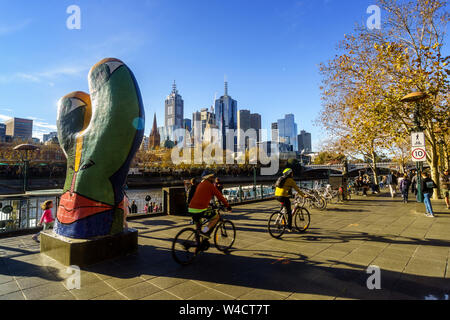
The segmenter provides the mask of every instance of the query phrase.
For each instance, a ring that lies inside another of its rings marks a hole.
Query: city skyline
[[[55,0],[53,6],[42,6],[38,3],[23,4],[19,1],[5,4],[0,15],[0,38],[6,50],[0,54],[4,67],[0,75],[0,123],[12,117],[34,119],[34,138],[56,130],[56,102],[67,93],[79,90],[88,92],[87,75],[91,66],[107,56],[121,59],[133,69],[141,91],[145,109],[147,115],[157,114],[158,123],[164,123],[164,99],[167,95],[167,86],[175,79],[185,102],[184,113],[190,114],[212,103],[215,95],[220,96],[225,75],[231,86],[231,91],[241,106],[261,114],[263,128],[270,130],[271,123],[289,112],[294,114],[302,129],[312,133],[314,147],[327,137],[321,128],[313,125],[321,108],[319,65],[334,57],[336,46],[343,36],[352,32],[356,22],[363,25],[368,18],[367,9],[374,2],[370,0],[333,1],[327,0],[310,2],[289,0],[278,3],[262,0],[257,5],[240,1],[165,1],[151,0],[132,3],[112,0],[106,8],[101,2],[80,0],[81,30],[70,30],[66,27],[67,7],[73,3]],[[227,21],[230,11],[234,16],[233,23],[211,23],[215,21]],[[151,116],[145,131],[146,136],[151,133]],[[329,21],[333,27],[323,28],[323,21]],[[227,39],[227,47],[224,51],[223,39]]]
[[[194,136],[196,128],[201,129],[201,135],[203,135],[207,127],[219,129],[222,133],[222,137],[225,149],[226,142],[225,131],[229,129],[246,131],[251,128],[257,131],[256,143],[263,142],[260,130],[266,130],[266,141],[278,142],[284,144],[288,147],[291,146],[293,151],[305,152],[312,153],[311,133],[301,130],[300,136],[298,133],[298,127],[293,114],[285,114],[283,119],[277,119],[277,128],[280,132],[276,137],[274,141],[273,131],[269,139],[269,129],[261,127],[262,122],[261,115],[250,110],[238,108],[238,101],[229,96],[228,91],[228,83],[225,79],[224,86],[224,95],[214,101],[214,105],[210,108],[202,108],[192,114],[192,119],[184,118],[184,101],[176,86],[176,79],[172,86],[172,92],[167,97],[165,101],[165,112],[164,117],[166,126],[157,128],[159,133],[163,138],[160,146],[164,145],[165,140],[178,141],[177,137],[174,137],[175,130],[180,128],[185,129]],[[300,150],[300,146],[299,139],[301,134],[308,134],[308,148]],[[238,131],[234,144],[241,144],[242,142]],[[156,112],[154,118],[151,136],[155,127]],[[248,141],[246,140],[245,144],[248,149]]]

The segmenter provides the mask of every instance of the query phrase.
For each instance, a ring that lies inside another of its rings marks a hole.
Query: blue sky
[[[174,79],[185,102],[185,118],[191,118],[193,112],[212,105],[215,94],[222,95],[225,75],[229,83],[229,94],[238,101],[238,109],[249,109],[262,115],[263,128],[270,129],[270,124],[288,113],[294,113],[299,129],[312,132],[314,150],[325,136],[322,129],[313,125],[321,108],[318,65],[334,57],[338,41],[353,30],[355,23],[364,23],[370,15],[365,12],[375,0],[303,0],[299,1],[233,0],[78,0],[12,1],[0,0],[0,122],[12,116],[35,119],[34,136],[41,137],[44,132],[55,131],[57,101],[66,94],[76,90],[88,91],[87,75],[90,67],[104,57],[114,57],[123,60],[134,72],[141,90],[146,112],[146,136],[150,132],[154,113],[156,112],[159,126],[164,122],[164,99],[170,92]],[[74,4],[81,8],[81,30],[70,30],[65,26],[69,15],[65,9]]]

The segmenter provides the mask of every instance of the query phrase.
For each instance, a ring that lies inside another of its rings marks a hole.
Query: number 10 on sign
[[[422,162],[426,160],[426,154],[427,156],[426,149],[424,148],[414,148],[412,151],[412,160],[415,162]]]

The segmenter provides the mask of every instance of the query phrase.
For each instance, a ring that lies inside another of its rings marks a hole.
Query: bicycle
[[[327,207],[327,200],[316,191],[315,190],[305,189],[303,187],[302,191],[309,197],[305,198],[302,198],[298,201],[300,201],[300,206],[304,207],[308,206],[310,208],[315,208],[321,211],[324,211]]]
[[[268,229],[269,233],[272,237],[276,239],[280,239],[285,232],[287,227],[288,215],[286,211],[286,208],[283,203],[280,210],[273,213],[269,219],[268,224]],[[294,222],[296,228],[301,234],[307,231],[310,225],[310,214],[308,210],[301,205],[301,200],[299,196],[296,196],[295,201],[294,208],[292,212],[292,218]]]
[[[334,199],[335,201],[335,198],[337,203],[339,200],[339,191],[337,190],[333,190],[330,185],[326,187],[324,187],[317,189],[318,194],[322,197],[328,202],[326,203],[333,203]]]
[[[196,228],[185,228],[178,233],[174,239],[172,245],[172,256],[176,262],[184,266],[191,264],[196,257],[202,252],[209,250],[210,246],[209,237],[204,235],[201,231],[202,227],[208,223],[209,223],[209,219],[193,217],[191,223],[196,225]],[[213,230],[208,233],[213,235],[215,247],[220,251],[226,253],[231,249],[235,241],[236,235],[236,229],[234,223],[225,219],[219,212],[224,211],[224,207],[212,207],[211,210],[215,211],[219,216],[219,220]]]

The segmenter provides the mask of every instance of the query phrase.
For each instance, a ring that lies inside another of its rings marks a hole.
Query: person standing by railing
[[[39,226],[43,224],[43,229],[45,232],[45,230],[53,228],[54,222],[54,220],[51,209],[53,208],[53,202],[50,200],[44,201],[41,205],[42,210],[44,210],[38,225]],[[41,232],[36,233],[38,234],[33,235],[32,239],[35,241],[39,242],[38,237],[39,236]]]

